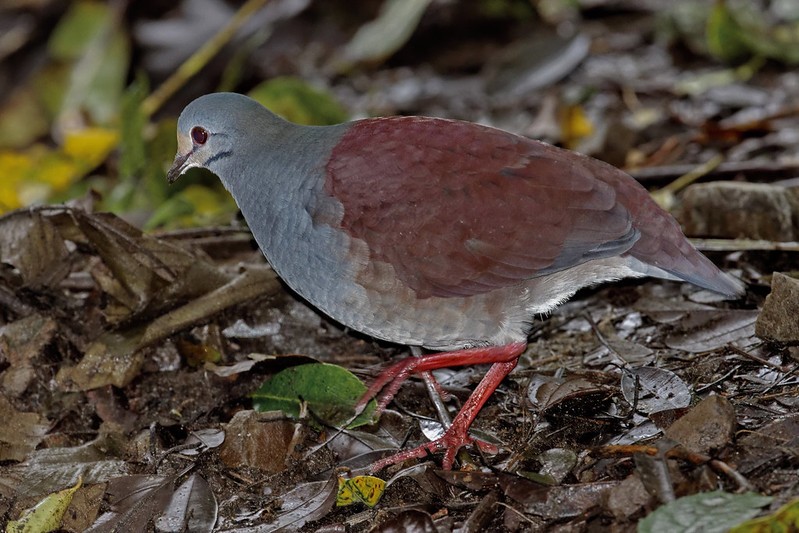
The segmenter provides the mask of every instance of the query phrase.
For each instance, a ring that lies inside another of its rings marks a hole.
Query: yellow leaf
[[[29,173],[34,164],[30,156],[18,153],[7,151],[0,151],[0,182],[0,213],[18,208],[24,205],[20,202],[19,193],[19,187]]]
[[[13,179],[16,176],[20,176],[27,172],[31,168],[33,164],[30,157],[16,152],[8,151],[0,151],[0,169],[4,178],[4,179],[9,177]]]
[[[100,165],[117,145],[119,140],[119,131],[111,129],[96,127],[90,127],[66,132],[63,147],[63,153],[71,158],[78,164],[87,171]]]
[[[577,105],[569,105],[561,111],[560,118],[562,135],[565,145],[569,148],[574,148],[582,139],[591,135],[594,131],[593,125],[581,106]]]
[[[82,478],[79,478],[75,486],[49,495],[39,502],[35,507],[25,510],[18,520],[9,522],[6,527],[6,533],[51,532],[59,528],[64,513],[71,503],[74,494],[82,485]]]
[[[46,185],[54,191],[62,191],[82,176],[81,167],[78,163],[58,153],[50,153],[41,159],[37,167],[33,169],[34,175],[30,177],[41,184]]]
[[[730,533],[760,533],[783,532],[795,531],[799,530],[799,499],[794,499],[782,507],[772,514],[762,517],[750,520],[739,525],[732,529]]]
[[[181,195],[185,201],[192,206],[195,213],[214,215],[219,212],[221,205],[219,193],[200,185],[192,184],[182,191]]]
[[[62,148],[54,150],[43,145],[35,145],[23,152],[0,151],[0,213],[21,207],[47,201],[53,193],[61,193],[103,162],[117,145],[120,133],[111,129],[93,127],[66,133]]]
[[[336,499],[336,506],[341,507],[351,505],[355,503],[355,496],[352,487],[349,483],[349,480],[339,476],[338,481],[338,487]]]
[[[375,506],[381,498],[385,490],[385,481],[379,478],[372,476],[355,476],[357,477],[346,479],[348,478],[338,477],[338,489],[336,501],[336,505],[340,507],[347,506],[357,503],[362,503],[371,508]]]
[[[371,476],[358,476],[349,480],[354,487],[354,491],[360,501],[369,507],[374,507],[380,500],[385,489],[386,482],[379,478]]]

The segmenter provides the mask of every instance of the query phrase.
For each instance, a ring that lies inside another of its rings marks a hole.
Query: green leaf
[[[144,230],[151,230],[158,227],[177,227],[210,226],[229,221],[233,212],[235,212],[236,205],[229,193],[200,185],[196,184],[190,184],[173,196],[157,206],[154,213],[145,225]]]
[[[106,19],[109,14],[109,7],[101,2],[82,1],[73,3],[54,30],[48,44],[49,53],[53,58],[61,60],[74,60],[79,58],[85,51],[97,34],[101,32]]]
[[[788,65],[796,65],[799,61],[799,21],[793,21],[775,25],[769,24],[761,18],[747,14],[738,18],[744,30],[741,38],[753,52],[773,60],[780,61]]]
[[[146,167],[144,171],[144,186],[141,191],[146,195],[150,202],[165,198],[181,188],[170,185],[166,180],[166,173],[173,161],[177,150],[176,130],[177,126],[177,117],[172,117],[161,121],[156,124],[151,137],[147,141],[147,148]],[[221,182],[214,176],[212,180],[207,181],[222,189]],[[235,212],[236,207],[234,203],[230,212]],[[188,185],[184,180],[183,185]]]
[[[115,212],[137,210],[149,212],[154,208],[163,210],[157,222],[151,222],[149,227],[159,226],[167,222],[171,223],[177,216],[169,216],[169,212],[174,211],[174,206],[162,208],[164,202],[188,186],[188,180],[181,180],[177,186],[170,186],[166,180],[166,172],[174,158],[176,150],[176,118],[169,118],[150,124],[148,118],[141,107],[149,91],[149,85],[144,76],[139,76],[126,90],[122,101],[121,116],[120,179],[115,185],[105,196],[103,208]],[[220,201],[230,213],[234,212],[236,205],[222,198]],[[179,215],[189,215],[194,211],[181,207]],[[216,183],[219,181],[215,178],[208,183]]]
[[[262,412],[276,410],[281,411],[295,418],[299,418],[302,402],[306,403],[308,409],[318,418],[333,426],[339,426],[348,422],[355,413],[355,405],[367,390],[364,384],[354,375],[340,366],[322,363],[315,363],[290,367],[280,372],[262,385],[252,396],[255,410]],[[375,401],[371,400],[362,413],[351,422],[348,427],[352,428],[371,423],[375,415],[376,407]]]
[[[707,48],[712,55],[724,61],[731,62],[739,61],[749,56],[760,56],[792,65],[799,63],[799,20],[794,19],[783,22],[777,22],[760,10],[751,2],[724,2],[720,1],[715,3],[707,18],[706,31]]]
[[[250,96],[277,114],[295,123],[306,125],[329,125],[341,123],[348,119],[347,111],[329,94],[312,87],[302,80],[292,77],[279,77],[260,84],[249,92]]]
[[[344,53],[347,64],[368,63],[379,63],[387,59],[403,46],[411,37],[431,0],[385,0],[378,18],[362,26],[347,45]]]
[[[733,527],[757,515],[762,507],[770,503],[772,498],[754,493],[736,494],[726,493],[722,491],[714,491],[679,498],[655,510],[638,524],[638,533],[682,532],[709,533],[726,533]]]
[[[119,171],[121,180],[130,180],[142,173],[147,163],[144,130],[149,120],[141,110],[141,104],[149,92],[148,84],[144,76],[138,76],[134,82],[127,88],[122,98],[121,115],[121,130]]]
[[[69,74],[59,114],[63,123],[70,124],[75,122],[75,117],[86,111],[95,124],[107,125],[117,118],[119,103],[126,79],[130,57],[130,47],[127,34],[121,24],[119,13],[107,3],[92,1],[74,2],[54,31],[48,45],[51,58],[69,64]]]
[[[732,62],[745,58],[751,52],[742,38],[743,30],[731,13],[724,2],[716,2],[709,15],[706,27],[706,35],[708,51],[715,57],[726,62]]]

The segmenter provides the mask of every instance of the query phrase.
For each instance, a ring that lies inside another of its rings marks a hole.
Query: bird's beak
[[[171,184],[175,182],[191,165],[188,164],[188,160],[191,152],[182,155],[178,152],[173,163],[167,174],[167,181]]]

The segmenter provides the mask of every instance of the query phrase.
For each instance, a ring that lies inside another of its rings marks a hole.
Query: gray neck
[[[279,130],[274,128],[270,132],[279,134],[280,138],[272,135],[271,146],[262,142],[249,157],[235,158],[220,177],[237,202],[267,260],[286,283],[316,306],[329,313],[324,303],[309,296],[329,292],[330,279],[345,279],[347,262],[336,256],[348,249],[347,243],[339,242],[347,237],[332,228],[342,217],[342,207],[324,193],[325,166],[332,150],[346,130],[347,125],[319,127],[306,127],[284,122]]]

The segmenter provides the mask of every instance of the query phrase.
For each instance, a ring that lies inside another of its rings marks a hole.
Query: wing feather
[[[627,208],[619,201],[614,187],[596,177],[587,158],[563,156],[565,152],[546,144],[471,123],[416,117],[396,117],[355,122],[341,140],[326,165],[325,191],[341,203],[345,209],[340,228],[368,245],[369,260],[389,263],[398,277],[421,297],[432,296],[447,297],[476,295],[568,268],[595,258],[619,255],[629,250],[639,237]]]

